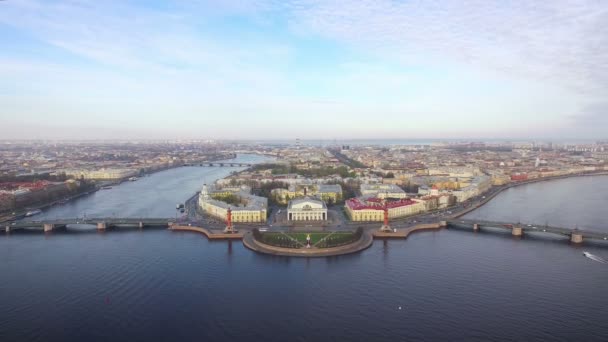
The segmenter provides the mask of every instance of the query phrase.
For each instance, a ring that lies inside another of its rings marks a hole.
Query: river
[[[265,256],[249,251],[239,242],[210,242],[204,236],[194,233],[144,229],[121,232],[94,233],[28,234],[14,233],[0,237],[0,341],[176,341],[288,341],[375,341],[430,340],[439,341],[502,340],[608,341],[608,321],[605,316],[608,299],[608,265],[583,257],[583,250],[608,259],[608,248],[597,245],[572,246],[560,239],[539,237],[516,238],[495,232],[474,233],[455,229],[417,233],[404,240],[378,241],[362,253],[340,257],[307,259]],[[576,178],[533,184],[511,189],[499,195],[486,206],[468,215],[508,220],[537,221],[550,217],[550,224],[604,229],[601,215],[607,206],[608,176]],[[115,212],[119,215],[145,215],[149,209],[159,214],[173,214],[175,203],[200,188],[202,168],[183,168],[166,178],[160,173],[150,176],[151,184],[138,190],[148,205],[112,198],[118,207],[104,206],[96,214]],[[103,206],[91,195],[86,211]],[[164,180],[183,189],[160,190]],[[122,186],[137,186],[138,181],[107,190],[107,194],[117,193]],[[77,208],[60,214],[72,216],[82,210]],[[156,206],[153,198],[161,198],[168,203]]]
[[[176,216],[176,204],[184,202],[202,188],[203,184],[207,183],[211,184],[217,179],[224,178],[232,172],[243,170],[243,167],[210,167],[190,166],[170,169],[154,173],[149,176],[142,177],[133,182],[127,181],[108,190],[100,190],[92,194],[63,205],[57,205],[47,209],[41,214],[27,218],[33,220],[84,217],[121,217],[136,218],[141,217],[168,218]],[[227,162],[242,163],[258,163],[273,160],[269,157],[254,155],[241,155]]]
[[[505,222],[517,221],[530,223],[554,225],[559,226],[602,231],[608,231],[608,225],[606,221],[606,209],[608,205],[608,176],[582,176],[523,185],[505,190],[494,199],[484,206],[463,217],[466,218],[484,219]]]

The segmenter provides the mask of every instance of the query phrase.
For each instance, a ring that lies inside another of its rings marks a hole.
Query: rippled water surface
[[[519,221],[529,223],[546,224],[564,227],[578,227],[582,229],[590,229],[598,231],[608,231],[608,176],[584,176],[550,181],[540,182],[507,189],[483,207],[469,214],[464,218],[475,218],[502,221]]]
[[[601,245],[572,246],[560,239],[534,236],[516,239],[507,234],[489,231],[477,233],[455,229],[414,234],[406,240],[376,241],[371,248],[359,254],[330,258],[309,259],[274,257],[256,254],[244,248],[240,242],[210,242],[198,234],[157,229],[99,233],[16,233],[0,237],[0,341],[106,341],[150,341],[157,340],[230,341],[235,340],[294,341],[340,340],[367,341],[436,340],[441,341],[498,340],[608,341],[608,322],[606,318],[608,265],[583,257],[583,250],[608,259],[608,248]],[[587,191],[556,201],[553,191],[565,187],[568,191],[606,187],[608,176],[541,183],[510,190],[473,215],[504,215],[505,210],[535,221],[551,213],[552,223],[572,224],[572,211],[554,209],[577,200],[588,214],[575,218],[579,225],[605,229],[602,213],[607,205],[606,198]],[[497,219],[514,219],[507,215]]]

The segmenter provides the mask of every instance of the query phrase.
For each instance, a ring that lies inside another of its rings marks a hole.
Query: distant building
[[[101,169],[99,170],[65,170],[65,175],[78,179],[105,180],[122,180],[139,174],[138,170],[132,169]]]
[[[487,176],[478,176],[471,179],[469,185],[463,187],[458,190],[450,192],[456,197],[457,202],[463,202],[467,200],[472,197],[479,195],[487,191],[492,185],[491,177]]]
[[[300,184],[292,184],[286,189],[274,189],[270,192],[278,203],[287,203],[291,199],[307,197],[315,197],[326,202],[336,203],[342,201],[342,187],[338,184],[321,184],[304,183]]]
[[[481,175],[483,174],[479,168],[470,166],[443,166],[439,167],[428,168],[428,176],[443,175],[453,177],[471,177]]]
[[[383,199],[386,198],[395,198],[399,199],[408,197],[403,189],[394,184],[362,184],[360,188],[361,194],[363,196],[371,196]]]
[[[288,205],[287,211],[287,215],[288,221],[323,221],[327,220],[327,207],[323,201],[306,197],[308,198],[297,199],[291,200]]]

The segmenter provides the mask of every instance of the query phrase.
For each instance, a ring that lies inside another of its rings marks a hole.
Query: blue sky
[[[177,138],[280,139],[467,138],[557,139],[608,138],[608,4],[603,1],[412,1],[218,0],[94,1],[10,0],[0,2],[0,121],[4,138],[23,138],[26,131],[40,138]]]

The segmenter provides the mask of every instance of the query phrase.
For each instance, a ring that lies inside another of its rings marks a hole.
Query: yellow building
[[[240,204],[229,204],[220,200],[213,199],[210,195],[206,185],[204,185],[199,197],[199,206],[204,213],[221,220],[226,220],[228,208],[231,208],[232,222],[253,222],[262,223],[267,221],[267,200],[266,198],[253,195],[247,192],[245,188],[224,189],[212,191],[213,195],[217,197],[234,195],[238,197]]]
[[[336,203],[342,201],[342,189],[340,185],[335,185],[321,184],[317,185],[307,184],[300,184],[296,185],[292,185],[287,189],[274,189],[271,193],[277,202],[285,205],[289,200],[298,198],[311,197],[316,197],[327,203]]]
[[[378,198],[371,198],[365,199],[357,198],[353,198],[346,201],[345,208],[348,217],[353,221],[384,221],[384,204],[382,200]],[[389,219],[404,217],[417,214],[426,210],[426,207],[424,201],[415,199],[401,199],[394,201],[390,201],[386,203]]]
[[[266,222],[267,217],[267,213],[266,209],[251,208],[243,207],[234,207],[220,201],[212,200],[204,203],[201,206],[205,213],[220,220],[226,220],[227,216],[227,209],[230,208],[231,210],[232,222],[239,223],[237,222],[246,223],[261,223]]]
[[[102,180],[120,180],[135,176],[139,174],[138,170],[132,169],[102,169],[98,170],[66,170],[64,171],[66,175],[74,177],[78,179],[83,178],[83,179]]]

